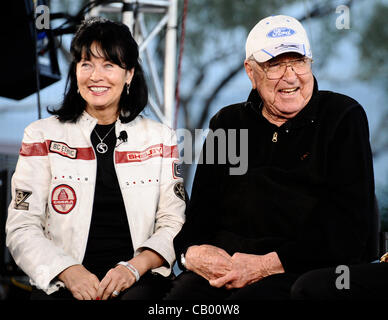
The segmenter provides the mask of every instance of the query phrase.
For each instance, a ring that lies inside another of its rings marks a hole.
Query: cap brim
[[[304,45],[305,44],[287,43],[281,43],[283,44],[278,44],[275,46],[269,47],[253,53],[252,55],[253,55],[256,61],[261,62],[265,62],[279,55],[284,53],[293,52],[298,53],[304,56],[309,56],[307,57],[312,58],[312,57],[307,55],[306,49]]]

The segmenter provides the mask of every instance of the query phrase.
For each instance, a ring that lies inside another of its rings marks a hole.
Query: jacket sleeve
[[[371,223],[374,204],[374,181],[372,157],[369,141],[369,132],[366,115],[363,109],[358,105],[346,113],[340,121],[330,140],[327,155],[327,185],[313,211],[305,221],[296,241],[289,242],[281,246],[276,250],[285,270],[290,272],[295,271],[303,271],[315,268],[346,263],[350,264],[364,262],[368,238],[371,233]]]
[[[172,130],[165,128],[167,132],[164,136],[167,137],[163,145],[163,153],[160,178],[161,176],[160,187],[159,200],[155,217],[154,233],[143,243],[136,253],[139,253],[146,248],[151,249],[161,255],[166,261],[169,264],[152,270],[166,276],[168,276],[175,261],[175,256],[173,240],[177,233],[181,230],[182,226],[185,221],[185,191],[179,165],[179,155],[176,136]]]
[[[6,225],[6,243],[16,263],[30,278],[33,284],[42,289],[47,289],[51,281],[62,271],[68,267],[78,263],[73,258],[65,254],[63,250],[56,246],[54,242],[48,239],[45,234],[46,216],[46,211],[48,200],[48,195],[51,179],[51,174],[47,148],[43,137],[38,128],[37,122],[26,128],[15,172],[12,178],[12,199],[9,207]]]

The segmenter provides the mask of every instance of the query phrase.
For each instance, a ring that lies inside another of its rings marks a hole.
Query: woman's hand
[[[98,290],[98,297],[104,300],[108,299],[110,297],[116,297],[112,294],[115,290],[119,293],[124,290],[132,286],[136,281],[135,275],[127,268],[122,265],[118,265],[114,268],[110,269],[103,279],[101,281]],[[142,252],[132,259],[128,261],[139,273],[140,277],[150,270],[162,266],[165,262],[164,258],[154,251],[150,249],[146,248]]]
[[[58,279],[62,281],[75,298],[79,300],[95,300],[97,297],[97,293],[99,285],[99,280],[97,276],[88,271],[83,265],[73,265],[63,271],[58,275]]]
[[[118,265],[114,268],[110,269],[100,283],[97,294],[102,300],[106,300],[110,297],[114,298],[115,296],[111,294],[115,291],[120,292],[132,286],[136,281],[134,274],[123,265]]]

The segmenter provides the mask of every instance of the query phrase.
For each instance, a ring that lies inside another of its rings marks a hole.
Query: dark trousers
[[[147,273],[141,277],[139,281],[129,288],[120,293],[120,295],[112,300],[161,300],[170,289],[171,287],[171,280],[162,276],[158,274]],[[70,291],[65,288],[61,288],[61,289],[49,295],[48,295],[42,290],[36,289],[38,288],[33,288],[30,299],[33,300],[76,300],[72,295]]]
[[[370,263],[366,264],[349,266],[348,272],[334,268],[329,268],[314,270],[303,274],[294,284],[291,291],[291,298],[296,299],[334,300],[337,299],[388,299],[388,263]],[[346,278],[348,274],[349,279]]]
[[[172,288],[164,300],[261,300],[279,300],[290,299],[290,289],[298,277],[298,275],[286,273],[273,275],[265,278],[255,283],[248,285],[243,288],[229,290],[224,288],[216,288],[211,286],[207,280],[192,272],[186,271],[180,274],[172,283]]]

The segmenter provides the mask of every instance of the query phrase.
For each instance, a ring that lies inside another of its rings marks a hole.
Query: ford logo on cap
[[[267,34],[267,37],[273,38],[284,37],[290,36],[296,33],[293,29],[288,28],[284,27],[280,27],[272,30]]]

